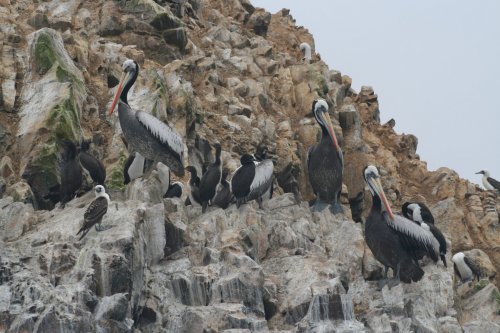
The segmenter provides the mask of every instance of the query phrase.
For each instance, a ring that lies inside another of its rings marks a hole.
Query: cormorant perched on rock
[[[213,200],[213,205],[217,206],[223,209],[225,209],[233,202],[234,198],[234,197],[231,191],[230,184],[226,179],[228,174],[228,169],[224,168],[222,172],[222,176],[219,188]]]
[[[180,198],[182,195],[182,191],[183,187],[182,183],[178,182],[174,182],[172,183],[171,183],[167,191],[163,197],[166,198],[176,198],[174,197]]]
[[[423,251],[435,262],[438,260],[439,252],[439,243],[432,233],[413,222],[401,216],[393,214],[385,195],[381,184],[379,172],[375,166],[367,166],[364,171],[364,176],[365,180],[368,185],[373,198],[373,202],[371,210],[365,224],[365,239],[375,258],[385,266],[385,277],[378,283],[381,289],[387,282],[387,273],[389,266],[393,270],[395,279],[391,281],[391,285],[396,285],[401,281],[408,283],[414,281],[418,281],[423,277],[424,272],[419,266],[414,254]]]
[[[90,140],[83,140],[80,145],[80,150],[78,154],[79,159],[81,164],[89,173],[92,179],[96,184],[100,185],[104,185],[106,177],[106,170],[102,162],[100,161],[88,152],[90,145]]]
[[[142,111],[133,111],[127,101],[127,95],[129,90],[137,79],[139,68],[137,62],[127,59],[123,64],[123,74],[119,84],[109,112],[110,116],[118,102],[118,114],[122,131],[125,138],[128,144],[129,151],[140,153],[144,158],[163,163],[169,167],[177,176],[184,176],[184,171],[183,163],[184,145],[181,136],[171,127],[150,114]]]
[[[82,226],[76,235],[83,233],[79,239],[80,240],[90,231],[91,227],[95,225],[96,231],[102,231],[101,222],[103,217],[106,213],[110,200],[109,196],[102,185],[97,185],[95,188],[95,192],[96,198],[89,206],[86,211],[84,215],[84,221]]]
[[[438,241],[440,245],[440,257],[446,268],[447,264],[445,256],[447,252],[447,247],[446,240],[444,236],[440,230],[434,225],[434,219],[429,209],[425,204],[418,202],[405,202],[402,207],[402,212],[403,216],[414,222],[423,228],[431,232]],[[425,253],[421,253],[417,255],[417,260],[421,259]]]
[[[495,190],[495,189],[500,191],[500,182],[495,179],[490,177],[490,173],[489,172],[485,170],[480,170],[482,171],[475,173],[477,174],[481,174],[483,175],[482,180],[483,186],[488,190]]]
[[[200,182],[200,178],[197,175],[197,171],[195,167],[193,166],[189,166],[185,168],[191,174],[191,177],[188,183],[189,192],[189,196],[186,200],[186,205],[190,204],[194,206],[201,206],[201,201],[199,191]]]
[[[220,156],[221,156],[221,146],[218,142],[214,146],[216,150],[215,161],[213,164],[209,165],[206,171],[203,175],[200,181],[199,190],[200,197],[202,204],[202,212],[204,213],[208,205],[215,196],[217,188],[220,183],[222,175],[222,164]]]
[[[267,146],[264,144],[259,144],[257,147],[255,154],[253,155],[255,159],[257,162],[261,162],[269,158],[267,154],[268,152]],[[270,186],[268,192],[263,195],[263,198],[270,199],[271,199],[273,194],[274,188],[274,181],[273,181]]]
[[[237,208],[242,204],[255,199],[258,203],[260,209],[263,209],[262,202],[262,196],[268,192],[273,180],[273,172],[274,166],[271,160],[265,160],[261,162],[256,162],[254,156],[247,154],[243,154],[240,159],[241,165],[234,173],[231,180],[231,189],[237,203]]]
[[[327,204],[331,204],[330,209],[334,214],[343,212],[340,202],[340,196],[342,188],[343,164],[343,156],[342,151],[338,144],[332,125],[328,111],[328,105],[325,100],[321,99],[313,102],[312,111],[316,119],[322,130],[322,136],[319,142],[309,148],[307,164],[310,183],[316,196],[316,200],[313,206],[313,210],[320,211],[324,209]]]
[[[474,258],[466,256],[463,252],[457,252],[452,258],[454,265],[454,270],[456,274],[460,277],[462,282],[472,281],[475,277],[479,280],[483,275],[481,268],[479,263],[474,260]]]
[[[60,171],[61,181],[59,193],[60,195],[61,208],[64,208],[65,204],[73,198],[82,185],[82,169],[80,164],[76,158],[77,156],[77,150],[76,146],[72,141],[64,139],[62,142],[63,147],[63,151],[61,155],[60,166]]]

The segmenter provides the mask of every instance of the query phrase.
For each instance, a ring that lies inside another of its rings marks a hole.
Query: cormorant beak
[[[328,113],[329,112],[321,112],[321,116],[326,125],[329,135],[331,138],[335,148],[336,148],[338,152],[339,149],[338,142],[334,132],[333,129],[331,119]]]
[[[110,109],[109,112],[109,116],[111,116],[115,108],[122,91],[123,87],[123,83],[127,81],[129,77],[130,73],[128,72],[123,72],[122,76],[121,78],[116,92]]]
[[[373,190],[374,190],[381,200],[384,206],[386,211],[391,219],[392,220],[394,220],[394,215],[390,207],[386,197],[379,177],[373,177],[373,178],[369,178],[368,180]]]

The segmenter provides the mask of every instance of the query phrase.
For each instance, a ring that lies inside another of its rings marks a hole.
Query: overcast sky
[[[399,133],[411,133],[419,137],[418,153],[432,171],[442,166],[454,169],[463,177],[480,184],[482,178],[474,173],[482,169],[489,170],[493,178],[500,179],[500,66],[500,0],[474,1],[448,0],[401,1],[321,0],[251,0],[255,6],[263,7],[272,13],[288,7],[297,24],[306,27],[314,36],[316,50],[331,69],[339,70],[353,79],[353,87],[357,92],[362,85],[370,85],[378,93],[382,123],[394,117],[396,121],[395,130]]]

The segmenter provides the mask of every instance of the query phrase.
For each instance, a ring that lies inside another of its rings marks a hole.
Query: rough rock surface
[[[417,137],[396,133],[393,122],[381,126],[377,96],[372,87],[364,86],[358,94],[351,87],[352,78],[331,69],[316,56],[309,65],[302,62],[299,44],[306,41],[314,48],[314,39],[304,27],[297,27],[287,9],[272,15],[251,5],[248,0],[128,1],[32,1],[0,0],[0,153],[2,158],[0,180],[0,331],[16,332],[386,332],[500,332],[500,273],[499,197],[459,178],[454,171],[444,167],[430,173],[417,153]],[[163,199],[157,174],[153,172],[124,186],[122,168],[127,155],[116,115],[109,119],[105,112],[120,77],[121,62],[132,57],[141,67],[137,82],[128,96],[131,107],[151,113],[176,128],[190,149],[185,165],[194,162],[196,136],[222,145],[224,167],[232,171],[239,165],[239,155],[265,143],[275,164],[278,187],[262,212],[255,203],[226,209],[209,208],[202,216],[200,208],[185,206],[183,199]],[[449,243],[448,266],[426,264],[424,278],[418,283],[377,290],[381,267],[364,243],[362,223],[372,202],[360,173],[369,162],[379,166],[385,191],[395,211],[407,199],[426,202]],[[59,139],[92,138],[94,154],[103,160],[108,172],[107,186],[112,202],[102,224],[110,229],[97,233],[93,228],[81,242],[75,235],[93,195],[88,193],[67,203],[63,210],[56,205],[59,182],[56,145]],[[328,101],[334,128],[345,153],[345,175],[342,201],[346,215],[312,214],[306,202],[314,197],[307,180],[307,149],[321,133],[309,111],[313,100],[320,97]],[[484,281],[462,284],[453,276],[451,253],[470,250],[482,258],[487,272]]]

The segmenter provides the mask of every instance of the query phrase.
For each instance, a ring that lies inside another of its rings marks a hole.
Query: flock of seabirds
[[[182,183],[170,183],[170,169],[178,176],[183,176],[186,169],[191,175],[188,185],[189,193],[186,204],[201,206],[203,214],[210,204],[226,209],[232,202],[238,206],[255,199],[262,210],[263,198],[271,198],[273,190],[273,161],[267,158],[267,149],[260,149],[254,154],[243,154],[240,159],[241,165],[228,181],[226,169],[222,169],[221,144],[215,143],[215,160],[210,164],[204,166],[200,177],[195,166],[183,167],[184,147],[182,138],[173,128],[146,112],[132,110],[127,101],[128,92],[138,77],[139,67],[135,61],[128,59],[123,64],[123,73],[109,112],[110,117],[116,106],[124,140],[131,154],[124,167],[124,184],[142,176],[148,160],[159,166],[165,166],[163,187],[164,197],[180,197],[182,193]],[[384,193],[379,172],[375,166],[371,165],[364,168],[364,178],[373,197],[371,210],[365,222],[365,240],[377,260],[385,267],[384,277],[378,281],[381,290],[385,284],[391,287],[403,282],[420,281],[424,274],[419,261],[426,256],[437,264],[439,260],[447,267],[446,259],[447,247],[445,237],[435,224],[431,211],[421,202],[407,202],[402,207],[402,215],[394,214]],[[309,148],[307,162],[309,181],[316,195],[316,199],[310,210],[322,211],[328,207],[332,214],[342,213],[340,202],[343,171],[343,155],[332,127],[327,101],[321,99],[313,102],[311,111],[322,130],[321,140]],[[95,184],[95,199],[85,211],[83,224],[77,235],[81,234],[80,240],[95,226],[96,231],[102,231],[101,222],[111,200],[104,187],[106,172],[103,164],[88,152],[90,141],[84,141],[78,145],[66,139],[62,156],[60,199],[62,207],[74,197],[82,182],[82,166],[87,169]],[[482,277],[480,264],[460,251],[453,256],[454,267],[463,282]],[[488,171],[479,171],[483,176],[483,184],[489,190],[500,189],[500,183],[490,177]],[[388,279],[388,268],[392,269],[393,277]]]

